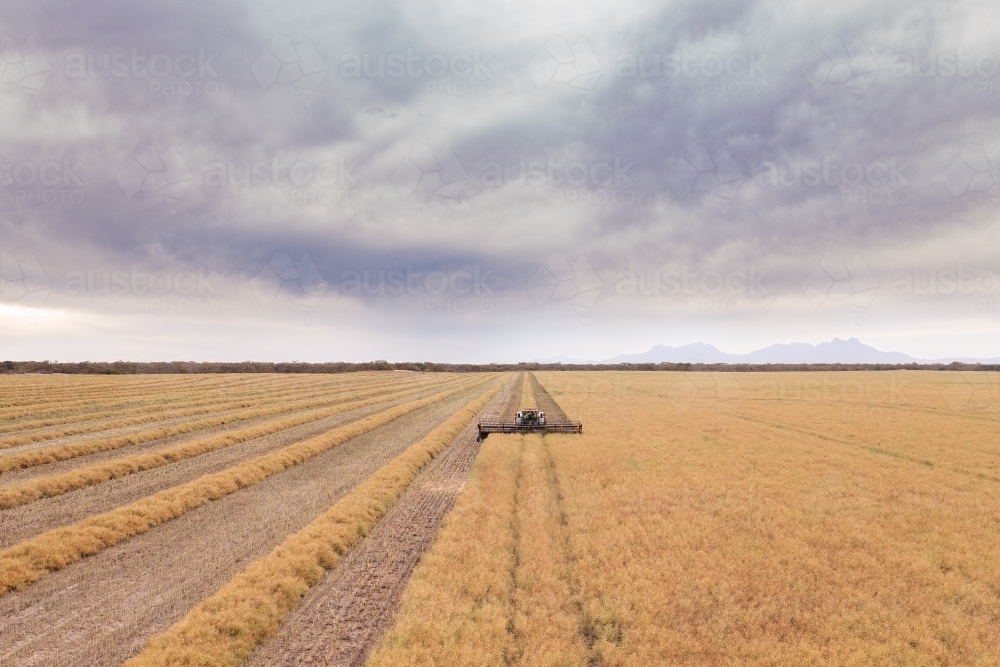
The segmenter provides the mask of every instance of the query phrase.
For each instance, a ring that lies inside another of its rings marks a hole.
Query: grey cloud
[[[1000,83],[988,18],[941,14],[897,1],[870,9],[835,7],[821,26],[799,3],[692,3],[677,7],[636,6],[621,18],[590,20],[585,12],[555,19],[532,7],[531,21],[486,5],[478,18],[466,8],[441,2],[435,15],[414,15],[402,4],[353,5],[303,2],[279,4],[157,3],[85,7],[69,18],[55,4],[17,5],[0,28],[19,45],[34,36],[53,67],[40,89],[28,95],[14,80],[0,84],[0,99],[16,122],[0,131],[0,191],[7,214],[0,226],[0,249],[22,258],[32,253],[55,284],[72,271],[208,267],[224,278],[250,319],[260,314],[250,284],[280,252],[297,261],[307,253],[331,288],[316,312],[357,304],[391,318],[392,299],[336,293],[345,272],[489,272],[500,311],[481,314],[484,321],[516,329],[559,309],[532,305],[528,283],[552,253],[586,260],[609,286],[621,272],[683,267],[724,273],[752,265],[767,273],[772,295],[784,295],[789,317],[815,313],[802,286],[828,254],[863,257],[883,284],[898,270],[945,270],[962,259],[980,271],[1000,267],[1000,258],[969,237],[989,238],[996,197],[995,122]],[[637,305],[605,289],[588,319],[625,317]],[[408,311],[398,316],[433,329],[459,315]],[[85,300],[92,313],[112,313],[109,299]],[[934,255],[921,250],[929,237],[940,239]]]

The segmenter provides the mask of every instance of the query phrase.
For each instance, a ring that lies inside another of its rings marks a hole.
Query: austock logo
[[[315,46],[308,36],[303,36],[301,40],[295,41],[284,35],[277,35],[251,66],[251,72],[263,90],[267,90],[276,83],[287,83],[292,85],[308,98],[317,92],[326,75],[328,68]],[[309,99],[304,102],[309,105]]]
[[[911,202],[910,183],[907,171],[912,164],[893,156],[887,159],[870,161],[854,160],[841,161],[839,156],[826,155],[818,158],[782,161],[762,161],[757,166],[754,181],[760,187],[791,187],[795,188],[840,187],[843,203],[898,204],[907,204]]]
[[[967,144],[962,151],[949,166],[944,173],[944,181],[953,197],[957,198],[967,193],[980,191],[995,202],[1000,198],[1000,160],[997,149],[988,150],[980,145]]]
[[[827,84],[841,84],[854,94],[863,94],[870,86],[877,76],[880,68],[868,48],[858,36],[848,46],[840,37],[828,34],[802,66],[802,72],[815,91]]]
[[[604,285],[583,253],[574,262],[569,262],[564,255],[552,252],[528,281],[527,290],[537,306],[541,307],[550,301],[567,301],[584,319],[594,306],[602,291]]]
[[[111,270],[95,271],[72,270],[65,275],[64,290],[67,296],[76,297],[129,296],[142,298],[150,311],[168,313],[214,313],[219,311],[218,293],[212,282],[217,274],[213,271],[209,272],[202,266],[196,271],[186,269],[170,272],[163,270],[147,273],[139,271],[139,267],[134,265],[128,270]]]
[[[682,374],[671,386],[667,393],[668,399],[677,412],[684,413],[693,408],[710,409],[733,409],[742,400],[743,392],[732,373],[718,372],[695,372]]]
[[[356,165],[347,163],[342,156],[336,156],[331,159],[319,161],[272,156],[270,160],[234,161],[213,161],[204,168],[204,182],[206,186],[216,188],[262,188],[271,187],[288,189],[290,202],[296,204],[352,204],[360,202],[361,194],[357,187],[358,183],[352,172]]]
[[[192,180],[193,176],[175,147],[171,145],[161,154],[154,145],[140,143],[116,174],[116,181],[128,199],[142,191],[155,192],[172,203],[179,202],[186,192]],[[176,209],[171,208],[171,214],[175,213]]]
[[[829,301],[844,303],[856,310],[865,309],[870,305],[879,288],[879,284],[859,253],[846,262],[843,257],[829,251],[803,282],[802,289],[814,307]]]
[[[691,144],[667,174],[667,181],[678,197],[684,197],[692,192],[701,192],[708,193],[720,201],[722,213],[726,213],[743,181],[743,173],[724,144],[711,153],[705,146],[698,144]]]
[[[437,153],[429,145],[417,143],[409,152],[392,173],[392,182],[402,196],[406,198],[418,192],[429,193],[444,199],[458,199],[468,179],[468,175],[462,164],[455,155],[450,146],[445,146]]]
[[[1000,384],[995,373],[976,371],[961,371],[947,386],[944,391],[944,399],[950,410],[955,414],[971,411],[994,413],[1000,412]]]
[[[767,312],[770,308],[769,291],[763,282],[769,272],[751,265],[746,269],[736,269],[723,272],[712,269],[692,272],[686,264],[679,267],[668,267],[661,270],[644,271],[622,271],[617,274],[616,293],[622,296],[687,298],[698,305],[702,312],[730,313]]]
[[[400,51],[388,53],[346,53],[340,59],[339,76],[350,79],[413,79],[426,78],[425,91],[427,95],[492,95],[495,91],[490,63],[495,54],[476,49],[471,52],[437,53],[424,54],[418,53],[412,48],[407,48],[405,52]]]
[[[341,295],[351,297],[422,297],[424,310],[445,313],[490,313],[496,308],[492,298],[493,290],[489,285],[493,271],[484,271],[478,266],[448,272],[437,270],[427,272],[415,271],[412,266],[407,266],[405,270],[399,269],[372,271],[349,270],[342,273],[338,291]]]
[[[595,204],[634,203],[636,199],[636,185],[628,173],[635,163],[624,160],[621,156],[615,156],[613,161],[603,160],[588,162],[577,160],[564,162],[553,156],[517,162],[502,162],[491,160],[481,164],[479,180],[483,185],[494,187],[504,187],[508,186],[564,188],[567,203],[591,203]]]
[[[623,53],[615,59],[615,76],[621,78],[636,78],[640,79],[661,78],[700,80],[700,91],[701,95],[729,96],[766,95],[770,90],[769,75],[765,66],[770,54],[760,53],[754,48],[726,53],[700,52],[685,47],[678,51],[667,53]]]
[[[39,307],[43,304],[51,292],[52,285],[39,263],[31,253],[19,262],[15,255],[4,252],[0,254],[0,301],[16,303],[20,305]]]
[[[52,65],[38,44],[34,37],[30,37],[22,44],[18,44],[17,40],[7,35],[0,35],[0,82],[17,84],[26,93],[33,96],[39,93],[51,74]]]
[[[558,398],[559,404],[574,415],[586,419],[604,419],[634,414],[635,408],[636,391],[632,386],[636,375],[629,372],[605,372],[562,377],[559,381],[561,388]],[[536,376],[545,385],[549,385],[553,379],[548,373],[536,372]]]
[[[329,288],[329,284],[323,277],[308,253],[304,254],[300,260],[296,261],[286,253],[276,252],[266,266],[251,281],[251,288],[261,305],[266,307],[275,301],[290,301],[304,312],[310,312],[316,309]]]
[[[564,84],[580,92],[590,92],[595,88],[603,72],[603,66],[586,39],[581,37],[572,45],[566,37],[553,34],[546,41],[527,66],[528,74],[539,90],[554,84]]]
[[[141,54],[137,48],[133,48],[127,53],[123,51],[99,53],[76,52],[68,55],[62,72],[68,79],[124,79],[149,80],[149,93],[162,96],[171,95],[187,96],[204,94],[215,95],[219,93],[218,73],[214,70],[219,53],[209,53],[203,48],[195,52]]]
[[[13,186],[11,198],[17,204],[81,204],[86,199],[80,173],[84,168],[84,164],[67,156],[42,162],[6,160],[0,155],[0,187],[7,188]]]

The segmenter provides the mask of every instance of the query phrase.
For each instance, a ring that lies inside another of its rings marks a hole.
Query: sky
[[[1000,4],[981,2],[704,2],[242,2],[231,0],[71,3],[7,0],[0,19],[0,358],[22,360],[389,361],[507,362],[559,356],[600,359],[666,345],[707,342],[734,354],[792,341],[817,343],[839,337],[923,358],[1000,356]]]

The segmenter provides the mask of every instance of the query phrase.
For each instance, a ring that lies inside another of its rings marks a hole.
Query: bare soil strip
[[[406,390],[387,395],[383,393],[372,395],[367,392],[360,392],[353,395],[358,400],[350,400],[327,407],[281,418],[223,434],[195,440],[147,453],[135,453],[107,462],[80,467],[60,474],[48,476],[0,487],[0,508],[9,509],[31,503],[45,497],[53,497],[115,479],[179,462],[292,428],[370,405],[378,405],[405,396],[412,396],[420,391]]]
[[[434,393],[439,387],[429,387],[424,392],[369,406],[296,427],[166,466],[138,473],[93,487],[77,490],[64,495],[40,500],[25,506],[0,511],[0,549],[4,549],[49,530],[73,524],[95,514],[100,514],[171,487],[191,481],[203,475],[218,472],[248,459],[265,454],[374,414],[382,410]]]
[[[522,394],[524,378],[525,373],[517,373],[512,383],[510,390],[510,400],[504,408],[503,412],[498,415],[499,419],[506,421],[513,421],[517,412],[520,408],[522,400]]]
[[[282,386],[229,387],[222,391],[207,393],[190,393],[179,401],[160,401],[141,405],[125,410],[86,415],[72,415],[62,419],[66,424],[20,430],[0,437],[0,449],[17,449],[22,444],[43,440],[64,439],[76,434],[83,435],[100,431],[107,431],[183,417],[199,416],[206,407],[235,405],[218,410],[238,409],[238,403],[264,404],[277,401],[290,402],[298,398],[327,393],[350,391],[360,387],[372,387],[389,384],[388,378],[370,378],[364,381],[315,383]],[[99,417],[92,420],[92,415]]]
[[[50,386],[35,400],[26,400],[21,404],[0,410],[0,419],[24,419],[28,417],[37,417],[73,414],[82,417],[105,407],[115,407],[125,410],[143,406],[183,401],[190,395],[204,395],[231,391],[233,387],[267,387],[272,383],[239,377],[232,380],[211,385],[180,382],[170,386],[138,386],[120,385],[116,387],[81,389],[66,386],[54,388]],[[60,393],[64,394],[51,400]]]
[[[62,392],[74,398],[87,395],[114,396],[146,389],[160,389],[165,390],[171,387],[185,386],[196,389],[224,384],[229,378],[207,376],[196,378],[176,376],[170,381],[162,379],[166,376],[155,376],[151,381],[141,382],[134,376],[123,378],[102,378],[98,376],[77,376],[72,379],[68,376],[60,376],[61,382],[52,377],[41,378],[36,376],[36,383],[18,385],[17,380],[11,380],[12,376],[4,376],[3,383],[9,392],[0,403],[0,409],[40,405],[58,404],[60,400],[52,400],[53,391]]]
[[[80,435],[145,424],[161,425],[170,420],[254,407],[280,400],[285,401],[322,392],[372,385],[367,384],[347,385],[340,383],[329,383],[295,387],[281,386],[250,392],[229,392],[200,397],[196,400],[150,405],[128,410],[106,410],[89,414],[37,420],[2,428],[13,432],[0,437],[0,449],[6,449],[25,444],[52,440],[70,435]]]
[[[213,474],[206,475],[105,513],[91,516],[76,524],[46,532],[0,552],[0,595],[21,589],[54,572],[177,518],[198,508],[258,483],[274,475],[313,459],[350,440],[394,421],[400,417],[451,397],[487,380],[477,378],[428,397],[415,400],[382,411],[353,423],[246,461]]]
[[[224,497],[50,575],[23,590],[0,597],[0,664],[24,667],[90,667],[117,666],[141,649],[147,640],[169,627],[200,600],[217,590],[251,561],[269,552],[289,534],[305,526],[370,475],[428,433],[485,388],[480,384],[419,410],[410,413],[294,467]]]
[[[274,415],[264,415],[254,418],[235,421],[191,432],[179,433],[156,439],[129,445],[126,450],[112,449],[21,469],[3,472],[0,476],[0,482],[4,486],[28,480],[62,473],[98,463],[117,459],[121,457],[156,451],[182,443],[226,433],[230,433],[264,424],[274,419]],[[403,391],[412,391],[421,395],[435,387],[444,387],[455,380],[437,380],[433,382],[417,383],[385,390],[385,396]],[[288,418],[303,415],[313,410],[307,407],[282,414],[278,419]]]
[[[549,421],[570,421],[566,414],[537,379],[533,373],[529,372],[528,375],[538,408],[546,413],[546,416]]]
[[[348,553],[292,614],[274,639],[257,650],[246,664],[250,667],[280,666],[285,667],[325,665],[362,665],[380,637],[390,627],[411,573],[436,536],[444,517],[454,504],[478,452],[477,430],[474,423],[468,426],[447,449],[423,470],[397,503],[375,527],[369,536]],[[522,379],[518,374],[481,414],[481,419],[500,419],[518,409]]]
[[[92,439],[56,446],[46,442],[44,448],[21,451],[11,454],[0,455],[0,473],[67,460],[90,454],[122,448],[176,434],[188,433],[229,423],[249,420],[261,416],[276,416],[298,410],[335,404],[354,394],[362,394],[366,391],[363,385],[358,389],[349,388],[345,391],[323,396],[286,403],[239,410],[194,420],[184,420],[170,426],[155,427],[125,435]]]

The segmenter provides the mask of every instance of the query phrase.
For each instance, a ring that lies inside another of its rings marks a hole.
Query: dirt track
[[[362,665],[378,640],[391,625],[411,573],[436,536],[444,518],[455,502],[479,450],[474,422],[460,434],[446,451],[428,465],[366,539],[349,552],[292,614],[274,639],[256,651],[246,667],[274,667]],[[519,404],[523,378],[519,373],[480,414],[480,419],[498,419],[512,417]]]
[[[408,396],[382,404],[370,406],[284,430],[276,433],[177,462],[50,498],[45,498],[21,507],[0,511],[0,549],[9,547],[45,531],[75,523],[85,518],[129,503],[167,488],[187,482],[205,474],[216,472],[253,457],[273,451],[383,410],[391,406],[414,400],[416,396]],[[155,449],[143,447],[130,449],[129,454]],[[419,396],[431,395],[440,389],[434,386]],[[187,441],[205,437],[204,432],[198,432],[194,437],[188,436]],[[246,427],[247,423],[241,423],[230,430]]]
[[[203,437],[258,424],[264,421],[301,413],[316,408],[298,408],[274,415],[248,417],[244,419],[236,419],[223,425],[203,427],[184,433],[162,437],[97,453],[77,456],[67,460],[8,471],[0,474],[0,482],[6,483],[36,476],[52,474],[87,464],[119,457],[125,450],[129,453],[146,451],[198,437]],[[252,413],[257,409],[251,407],[231,410],[195,417],[178,418],[95,433],[82,434],[4,449],[0,455],[7,456],[32,451],[43,450],[63,445],[76,444],[136,433],[161,427],[168,428],[205,417],[228,416]],[[321,387],[315,393],[322,393]]]
[[[529,378],[536,402],[538,403],[537,408],[545,412],[548,420],[553,422],[560,421],[570,421],[566,414],[537,379],[533,373],[529,373]]]
[[[404,416],[302,464],[200,508],[55,573],[17,593],[0,598],[0,618],[4,619],[0,642],[0,665],[67,667],[117,665],[140,650],[148,639],[167,628],[198,602],[242,570],[249,561],[269,552],[290,533],[299,529],[485,389],[480,386]]]

